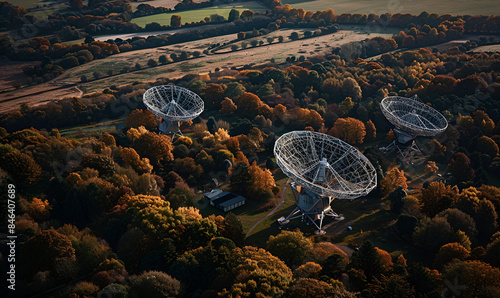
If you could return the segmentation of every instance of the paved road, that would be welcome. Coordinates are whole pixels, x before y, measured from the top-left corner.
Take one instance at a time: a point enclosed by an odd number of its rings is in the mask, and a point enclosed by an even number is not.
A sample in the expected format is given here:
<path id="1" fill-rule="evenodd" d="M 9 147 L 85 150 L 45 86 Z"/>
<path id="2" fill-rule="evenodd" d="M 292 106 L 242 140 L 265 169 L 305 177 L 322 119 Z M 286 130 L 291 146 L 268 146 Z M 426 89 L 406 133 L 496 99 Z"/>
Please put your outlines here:
<path id="1" fill-rule="evenodd" d="M 281 195 L 281 199 L 277 206 L 274 208 L 267 214 L 254 224 L 248 231 L 245 236 L 246 237 L 248 237 L 253 230 L 255 228 L 263 221 L 273 214 L 280 208 L 284 201 L 285 193 L 288 183 L 288 181 L 287 181 L 282 191 Z"/>

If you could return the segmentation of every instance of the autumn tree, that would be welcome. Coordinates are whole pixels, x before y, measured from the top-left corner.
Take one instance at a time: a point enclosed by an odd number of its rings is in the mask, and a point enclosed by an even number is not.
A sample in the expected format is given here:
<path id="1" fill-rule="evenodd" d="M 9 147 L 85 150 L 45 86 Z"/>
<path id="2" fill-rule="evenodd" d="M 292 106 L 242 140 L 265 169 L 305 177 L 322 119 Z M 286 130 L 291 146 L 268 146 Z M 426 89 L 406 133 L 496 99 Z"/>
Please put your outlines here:
<path id="1" fill-rule="evenodd" d="M 232 274 L 235 277 L 231 289 L 221 291 L 220 295 L 224 297 L 234 297 L 238 295 L 245 296 L 251 296 L 252 293 L 258 296 L 270 296 L 283 297 L 286 289 L 292 280 L 292 272 L 282 260 L 263 249 L 247 246 L 233 250 L 235 256 L 236 264 L 233 268 Z"/>
<path id="2" fill-rule="evenodd" d="M 451 160 L 452 161 L 448 164 L 448 168 L 452 175 L 460 181 L 472 181 L 474 178 L 474 171 L 471 165 L 470 159 L 464 153 L 458 152 L 454 156 Z"/>
<path id="3" fill-rule="evenodd" d="M 492 238 L 492 242 L 487 245 L 486 249 L 485 260 L 492 265 L 498 268 L 500 267 L 500 237 L 495 239 L 494 235 Z M 497 231 L 496 235 L 500 235 Z"/>
<path id="4" fill-rule="evenodd" d="M 460 289 L 460 295 L 466 297 L 498 297 L 500 294 L 500 269 L 495 268 L 484 262 L 474 260 L 470 261 L 466 261 L 456 260 L 447 265 L 444 270 L 443 278 L 452 281 L 457 279 L 457 284 L 466 286 Z"/>
<path id="5" fill-rule="evenodd" d="M 366 286 L 375 297 L 415 297 L 415 291 L 411 284 L 406 280 L 404 276 L 394 274 L 390 276 L 383 275 L 379 278 L 374 278 L 374 281 Z"/>
<path id="6" fill-rule="evenodd" d="M 406 183 L 407 179 L 404 174 L 404 171 L 396 168 L 394 168 L 388 172 L 384 178 L 380 183 L 383 190 L 385 194 L 388 194 L 399 186 L 402 186 L 404 190 L 405 190 L 409 189 Z"/>
<path id="7" fill-rule="evenodd" d="M 282 260 L 289 266 L 297 266 L 301 264 L 305 258 L 309 257 L 311 253 L 313 246 L 311 241 L 307 238 L 299 231 L 282 231 L 276 236 L 270 236 L 267 242 L 267 249 L 268 251 Z"/>
<path id="8" fill-rule="evenodd" d="M 221 237 L 216 237 L 206 245 L 183 253 L 171 266 L 169 272 L 183 283 L 183 287 L 189 291 L 200 288 L 208 288 L 213 284 L 222 279 L 228 279 L 228 286 L 230 281 L 229 277 L 232 273 L 234 262 L 231 250 L 235 248 L 235 244 L 229 239 Z"/>
<path id="9" fill-rule="evenodd" d="M 249 165 L 243 162 L 238 163 L 232 167 L 230 175 L 230 183 L 231 189 L 232 191 L 237 193 L 244 194 L 250 181 L 251 177 L 249 173 Z"/>
<path id="10" fill-rule="evenodd" d="M 327 258 L 321 263 L 322 267 L 321 275 L 325 275 L 335 279 L 339 279 L 341 276 L 346 270 L 346 269 L 348 262 L 347 256 L 344 256 L 337 253 L 334 253 Z"/>
<path id="11" fill-rule="evenodd" d="M 145 128 L 149 130 L 153 130 L 157 128 L 158 126 L 157 122 L 156 122 L 154 114 L 151 111 L 147 110 L 135 109 L 128 115 L 125 121 L 125 130 L 127 130 L 131 128 L 139 128 L 140 126 L 144 126 Z"/>
<path id="12" fill-rule="evenodd" d="M 430 217 L 434 216 L 440 212 L 449 208 L 454 205 L 458 198 L 459 189 L 455 186 L 446 185 L 440 181 L 435 181 L 430 183 L 427 187 L 422 189 L 420 201 L 420 206 L 422 213 Z"/>
<path id="13" fill-rule="evenodd" d="M 332 243 L 328 242 L 315 242 L 313 245 L 312 257 L 315 262 L 320 263 L 324 262 L 328 257 L 334 254 L 337 254 L 341 256 L 347 260 L 348 258 L 344 251 L 342 251 L 339 247 Z"/>
<path id="14" fill-rule="evenodd" d="M 306 262 L 306 263 L 300 266 L 294 270 L 294 276 L 300 278 L 318 278 L 320 273 L 322 269 L 321 265 L 318 264 L 314 262 Z"/>
<path id="15" fill-rule="evenodd" d="M 223 101 L 221 103 L 221 108 L 219 111 L 220 113 L 225 114 L 230 114 L 234 113 L 237 109 L 237 107 L 231 99 L 227 97 L 225 97 Z"/>
<path id="16" fill-rule="evenodd" d="M 246 186 L 247 192 L 250 196 L 258 200 L 267 199 L 273 195 L 272 190 L 276 185 L 273 177 L 271 172 L 267 169 L 263 169 L 259 167 L 255 160 L 248 169 L 249 179 L 248 185 Z"/>
<path id="17" fill-rule="evenodd" d="M 81 161 L 78 168 L 83 169 L 88 168 L 97 170 L 99 175 L 108 176 L 112 175 L 117 171 L 117 166 L 113 159 L 107 155 L 91 153 L 92 154 L 86 154 L 81 157 Z"/>
<path id="18" fill-rule="evenodd" d="M 337 119 L 337 120 L 332 128 L 328 133 L 333 136 L 341 139 L 345 141 L 350 144 L 362 143 L 366 134 L 365 125 L 361 121 L 354 118 L 347 117 L 349 118 L 341 118 Z"/>
<path id="19" fill-rule="evenodd" d="M 347 291 L 341 283 L 335 284 L 328 283 L 324 281 L 319 280 L 312 278 L 298 278 L 289 289 L 286 296 L 287 297 L 297 298 L 302 297 L 337 297 L 354 298 L 356 294 Z"/>
<path id="20" fill-rule="evenodd" d="M 227 88 L 226 85 L 222 84 L 211 83 L 207 85 L 206 86 L 202 92 L 202 96 L 204 100 L 208 107 L 211 107 L 218 110 L 221 108 L 221 103 L 224 99 L 225 97 L 224 92 Z"/>
<path id="21" fill-rule="evenodd" d="M 39 221 L 42 220 L 47 219 L 49 215 L 52 208 L 50 205 L 48 200 L 44 200 L 34 197 L 30 203 L 26 202 L 26 203 L 23 209 L 30 215 L 30 217 L 34 219 Z"/>
<path id="22" fill-rule="evenodd" d="M 189 204 L 193 202 L 195 195 L 193 191 L 185 184 L 178 184 L 175 188 L 171 189 L 166 196 L 166 199 L 170 202 L 171 206 L 175 209 L 186 204 Z"/>
<path id="23" fill-rule="evenodd" d="M 252 93 L 248 92 L 244 92 L 237 98 L 236 98 L 235 102 L 238 108 L 237 111 L 239 114 L 250 119 L 254 119 L 255 117 L 258 113 L 259 109 L 263 104 L 259 97 L 256 95 Z"/>
<path id="24" fill-rule="evenodd" d="M 463 246 L 470 249 L 470 241 L 463 231 L 455 232 L 451 226 L 445 218 L 437 216 L 431 219 L 426 217 L 420 221 L 419 225 L 416 229 L 413 236 L 415 244 L 426 250 L 433 251 L 437 251 L 442 245 L 453 242 L 459 242 Z"/>
<path id="25" fill-rule="evenodd" d="M 355 251 L 351 257 L 350 264 L 349 264 L 351 268 L 362 270 L 368 281 L 370 281 L 374 278 L 379 278 L 385 271 L 381 260 L 377 250 L 370 241 L 365 241 L 358 251 Z"/>
<path id="26" fill-rule="evenodd" d="M 354 104 L 351 97 L 346 97 L 341 103 L 339 106 L 343 113 L 343 115 L 348 115 L 350 111 L 354 108 Z"/>
<path id="27" fill-rule="evenodd" d="M 233 8 L 229 13 L 228 20 L 229 22 L 233 22 L 234 20 L 239 19 L 240 15 L 240 12 L 237 10 Z"/>
<path id="28" fill-rule="evenodd" d="M 161 162 L 173 160 L 173 156 L 172 152 L 173 148 L 170 137 L 162 134 L 158 134 L 151 132 L 143 132 L 134 142 L 134 147 L 139 155 L 150 160 L 153 165 L 159 165 Z"/>
<path id="29" fill-rule="evenodd" d="M 376 138 L 376 128 L 374 124 L 371 120 L 368 120 L 365 124 L 366 137 L 367 141 L 374 141 Z"/>
<path id="30" fill-rule="evenodd" d="M 450 262 L 454 259 L 463 260 L 468 258 L 470 254 L 470 251 L 468 250 L 459 243 L 453 242 L 454 243 L 449 243 L 444 245 L 440 248 L 435 260 L 435 263 L 439 265 L 439 266 L 443 266 Z"/>
<path id="31" fill-rule="evenodd" d="M 136 276 L 132 276 L 130 279 L 130 290 L 129 292 L 131 297 L 175 297 L 181 295 L 181 284 L 178 280 L 163 272 L 159 271 L 148 271 Z"/>
<path id="32" fill-rule="evenodd" d="M 424 171 L 429 175 L 434 175 L 438 172 L 439 168 L 438 167 L 434 161 L 428 161 L 428 162 L 425 167 Z"/>
<path id="33" fill-rule="evenodd" d="M 22 247 L 20 254 L 25 261 L 21 263 L 27 265 L 23 267 L 23 271 L 29 279 L 35 273 L 39 271 L 51 271 L 57 275 L 56 266 L 65 261 L 62 259 L 75 260 L 75 250 L 72 245 L 71 241 L 68 237 L 57 232 L 51 229 L 52 230 L 45 230 L 38 234 L 28 239 Z"/>
<path id="34" fill-rule="evenodd" d="M 497 230 L 498 224 L 498 215 L 492 202 L 483 198 L 479 203 L 476 211 L 473 217 L 475 221 L 478 232 L 478 237 L 482 242 L 487 243 L 493 233 Z"/>
<path id="35" fill-rule="evenodd" d="M 138 153 L 132 148 L 123 148 L 120 153 L 120 155 L 123 161 L 131 166 L 138 174 L 151 173 L 151 172 L 153 168 L 149 161 L 149 159 L 145 158 L 141 159 Z"/>
<path id="36" fill-rule="evenodd" d="M 472 217 L 464 212 L 456 208 L 451 208 L 443 211 L 437 214 L 438 218 L 439 217 L 445 218 L 455 232 L 461 231 L 465 233 L 470 239 L 475 239 L 477 235 L 476 223 Z"/>
<path id="37" fill-rule="evenodd" d="M 171 16 L 171 21 L 170 23 L 171 27 L 176 28 L 182 27 L 181 26 L 181 17 L 182 16 L 178 15 L 175 14 Z"/>
<path id="38" fill-rule="evenodd" d="M 476 150 L 483 153 L 488 155 L 492 158 L 496 157 L 499 153 L 499 148 L 497 144 L 496 144 L 494 140 L 487 136 L 482 136 L 477 140 L 476 145 Z"/>
<path id="39" fill-rule="evenodd" d="M 94 295 L 99 291 L 99 287 L 93 283 L 85 281 L 81 281 L 72 287 L 71 292 L 72 295 L 88 297 L 90 297 Z"/>
<path id="40" fill-rule="evenodd" d="M 12 151 L 0 157 L 0 168 L 1 168 L 10 175 L 15 182 L 21 185 L 31 184 L 38 181 L 38 179 L 41 174 L 41 168 L 35 161 L 32 157 L 26 154 L 19 151 Z"/>
<path id="41" fill-rule="evenodd" d="M 357 100 L 361 99 L 362 95 L 362 91 L 358 83 L 354 78 L 350 77 L 343 79 L 342 86 L 342 92 L 343 96 L 347 97 L 351 97 L 352 99 Z"/>

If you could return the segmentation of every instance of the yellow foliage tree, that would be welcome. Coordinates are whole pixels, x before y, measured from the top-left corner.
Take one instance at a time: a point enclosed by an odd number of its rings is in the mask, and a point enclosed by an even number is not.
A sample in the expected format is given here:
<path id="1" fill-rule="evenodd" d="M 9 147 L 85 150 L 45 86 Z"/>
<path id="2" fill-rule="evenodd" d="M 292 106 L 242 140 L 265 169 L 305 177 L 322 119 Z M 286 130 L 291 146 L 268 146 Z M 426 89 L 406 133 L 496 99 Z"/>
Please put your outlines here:
<path id="1" fill-rule="evenodd" d="M 223 128 L 219 128 L 217 132 L 215 132 L 215 139 L 218 143 L 222 143 L 228 140 L 229 140 L 230 136 L 227 130 Z"/>
<path id="2" fill-rule="evenodd" d="M 276 186 L 275 181 L 273 177 L 271 172 L 267 169 L 263 169 L 259 167 L 255 160 L 248 170 L 250 176 L 250 180 L 247 189 L 251 196 L 259 196 L 262 192 L 267 191 L 271 191 Z"/>
<path id="3" fill-rule="evenodd" d="M 427 165 L 425 167 L 425 172 L 429 175 L 433 175 L 437 173 L 439 169 L 435 162 L 433 161 L 428 161 Z"/>
<path id="4" fill-rule="evenodd" d="M 26 205 L 26 210 L 25 210 L 33 219 L 37 220 L 41 220 L 46 219 L 49 215 L 50 211 L 52 208 L 49 203 L 48 200 L 44 200 L 34 197 L 31 202 Z"/>

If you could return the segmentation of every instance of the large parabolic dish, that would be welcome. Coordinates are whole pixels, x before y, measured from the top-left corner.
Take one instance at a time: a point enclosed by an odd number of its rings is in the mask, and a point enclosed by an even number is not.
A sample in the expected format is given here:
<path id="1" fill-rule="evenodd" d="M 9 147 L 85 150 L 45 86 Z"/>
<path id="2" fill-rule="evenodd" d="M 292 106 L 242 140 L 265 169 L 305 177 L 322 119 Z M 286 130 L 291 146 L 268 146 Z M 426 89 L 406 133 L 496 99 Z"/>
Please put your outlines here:
<path id="1" fill-rule="evenodd" d="M 147 108 L 155 115 L 163 119 L 163 122 L 158 122 L 160 132 L 170 135 L 173 139 L 177 135 L 182 135 L 182 134 L 179 128 L 179 122 L 191 120 L 199 116 L 204 111 L 204 102 L 197 94 L 187 89 L 178 86 L 170 85 L 163 85 L 150 88 L 143 94 L 143 101 Z"/>
<path id="2" fill-rule="evenodd" d="M 380 105 L 383 114 L 395 127 L 414 136 L 435 136 L 445 131 L 448 125 L 446 118 L 438 111 L 426 104 L 417 100 L 410 98 L 395 96 L 391 96 L 383 99 Z"/>
<path id="3" fill-rule="evenodd" d="M 175 122 L 191 120 L 199 116 L 204 111 L 204 102 L 197 94 L 187 89 L 178 86 L 168 85 L 163 85 L 161 86 L 156 86 L 149 89 L 143 94 L 143 101 L 147 108 L 157 116 L 169 122 Z"/>
<path id="4" fill-rule="evenodd" d="M 308 131 L 293 131 L 283 135 L 275 142 L 274 153 L 277 163 L 284 173 L 296 183 L 320 197 L 332 197 L 340 199 L 354 199 L 366 195 L 377 186 L 376 170 L 366 157 L 354 147 L 341 140 L 325 134 Z"/>

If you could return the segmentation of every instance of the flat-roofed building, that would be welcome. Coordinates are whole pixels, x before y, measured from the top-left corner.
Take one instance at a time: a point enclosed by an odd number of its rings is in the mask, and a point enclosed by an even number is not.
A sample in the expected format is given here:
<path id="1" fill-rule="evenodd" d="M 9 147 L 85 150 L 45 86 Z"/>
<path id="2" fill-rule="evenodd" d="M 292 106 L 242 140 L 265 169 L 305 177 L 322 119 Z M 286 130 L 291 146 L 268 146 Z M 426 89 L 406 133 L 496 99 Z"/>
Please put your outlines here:
<path id="1" fill-rule="evenodd" d="M 209 192 L 204 193 L 204 197 L 209 200 L 211 205 L 222 210 L 226 212 L 245 204 L 246 200 L 245 198 L 239 195 L 230 192 L 226 192 L 219 189 L 215 189 Z"/>

